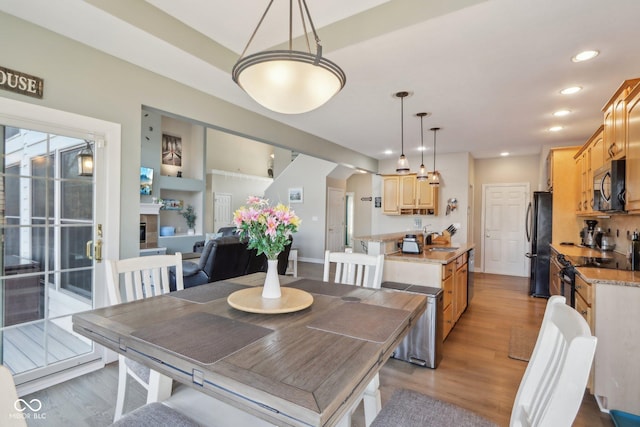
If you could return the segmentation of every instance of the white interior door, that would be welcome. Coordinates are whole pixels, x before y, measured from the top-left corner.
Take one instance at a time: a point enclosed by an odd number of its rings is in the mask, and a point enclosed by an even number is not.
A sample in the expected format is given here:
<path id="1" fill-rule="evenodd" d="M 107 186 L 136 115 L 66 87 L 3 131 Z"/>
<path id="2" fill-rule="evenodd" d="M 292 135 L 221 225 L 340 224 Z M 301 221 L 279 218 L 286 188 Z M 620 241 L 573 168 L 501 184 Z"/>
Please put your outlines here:
<path id="1" fill-rule="evenodd" d="M 232 225 L 232 195 L 228 193 L 214 193 L 214 232 L 216 232 L 222 227 L 226 227 Z"/>
<path id="2" fill-rule="evenodd" d="M 0 189 L 0 200 L 7 203 L 1 211 L 0 227 L 3 237 L 0 247 L 2 253 L 0 275 L 0 332 L 0 359 L 12 372 L 20 394 L 40 388 L 46 377 L 55 375 L 58 381 L 74 376 L 73 370 L 86 369 L 88 363 L 102 360 L 103 352 L 89 340 L 72 332 L 71 314 L 103 305 L 105 298 L 105 270 L 100 258 L 117 257 L 119 249 L 120 126 L 106 122 L 16 101 L 0 98 L 0 142 L 2 158 L 0 173 L 4 185 Z M 91 176 L 79 176 L 77 154 L 87 146 L 89 140 L 95 166 Z M 102 254 L 94 249 L 101 244 Z"/>
<path id="3" fill-rule="evenodd" d="M 327 208 L 327 249 L 331 251 L 344 251 L 345 247 L 345 191 L 342 189 L 328 187 Z"/>
<path id="4" fill-rule="evenodd" d="M 484 272 L 488 273 L 528 277 L 528 271 L 526 267 L 526 259 L 524 255 L 526 251 L 525 224 L 526 205 L 528 200 L 529 184 L 498 184 L 494 185 L 483 185 L 483 240 L 482 238 Z"/>

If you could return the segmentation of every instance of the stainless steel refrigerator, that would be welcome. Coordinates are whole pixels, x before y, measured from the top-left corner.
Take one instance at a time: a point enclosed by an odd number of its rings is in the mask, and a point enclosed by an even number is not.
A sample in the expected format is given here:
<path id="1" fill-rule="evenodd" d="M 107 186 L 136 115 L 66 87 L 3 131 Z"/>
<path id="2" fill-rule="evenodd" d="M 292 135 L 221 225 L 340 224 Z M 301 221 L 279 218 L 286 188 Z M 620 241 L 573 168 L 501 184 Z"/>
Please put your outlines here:
<path id="1" fill-rule="evenodd" d="M 531 251 L 524 255 L 531 260 L 530 285 L 529 294 L 535 297 L 542 297 L 546 298 L 550 296 L 549 289 L 550 249 L 552 234 L 552 192 L 533 192 L 533 201 L 529 203 L 527 210 L 525 223 L 527 240 L 531 243 Z"/>

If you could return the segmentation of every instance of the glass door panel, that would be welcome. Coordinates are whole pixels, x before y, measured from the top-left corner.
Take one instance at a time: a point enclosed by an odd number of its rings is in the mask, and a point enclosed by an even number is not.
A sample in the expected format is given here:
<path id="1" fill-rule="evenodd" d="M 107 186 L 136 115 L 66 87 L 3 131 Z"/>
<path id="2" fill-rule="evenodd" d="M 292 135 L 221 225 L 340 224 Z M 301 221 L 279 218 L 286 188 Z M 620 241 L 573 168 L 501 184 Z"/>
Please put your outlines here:
<path id="1" fill-rule="evenodd" d="M 0 125 L 5 136 L 1 141 L 2 165 L 0 171 L 0 231 L 2 238 L 0 245 L 0 328 L 2 339 L 0 343 L 0 362 L 10 369 L 18 383 L 64 369 L 94 353 L 92 342 L 72 332 L 71 314 L 94 308 L 93 261 L 86 249 L 93 236 L 94 226 L 94 181 L 92 176 L 78 176 L 77 155 L 87 145 L 85 140 L 43 132 Z"/>

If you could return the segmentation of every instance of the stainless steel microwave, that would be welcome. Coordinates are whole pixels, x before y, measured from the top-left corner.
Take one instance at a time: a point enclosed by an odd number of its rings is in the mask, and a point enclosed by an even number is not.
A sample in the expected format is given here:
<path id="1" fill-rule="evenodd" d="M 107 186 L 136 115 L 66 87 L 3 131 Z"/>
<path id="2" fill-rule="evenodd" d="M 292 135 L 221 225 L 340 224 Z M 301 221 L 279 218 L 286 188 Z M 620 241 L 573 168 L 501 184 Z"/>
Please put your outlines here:
<path id="1" fill-rule="evenodd" d="M 613 160 L 606 162 L 604 166 L 594 171 L 593 176 L 594 182 L 593 186 L 594 196 L 594 204 L 593 209 L 598 211 L 607 212 L 625 211 L 625 159 L 620 160 Z"/>

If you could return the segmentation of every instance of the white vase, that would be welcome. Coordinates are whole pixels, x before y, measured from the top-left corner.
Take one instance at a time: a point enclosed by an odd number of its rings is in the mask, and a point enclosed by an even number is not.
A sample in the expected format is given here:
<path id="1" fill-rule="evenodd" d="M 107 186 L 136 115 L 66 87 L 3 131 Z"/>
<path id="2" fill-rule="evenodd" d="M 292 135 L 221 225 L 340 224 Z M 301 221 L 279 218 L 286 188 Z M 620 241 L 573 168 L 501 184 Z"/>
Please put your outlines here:
<path id="1" fill-rule="evenodd" d="M 195 235 L 195 229 L 193 228 L 189 228 L 187 231 L 187 235 Z"/>
<path id="2" fill-rule="evenodd" d="M 268 265 L 267 272 L 262 293 L 262 298 L 271 298 L 273 299 L 282 297 L 281 296 L 280 284 L 277 267 L 278 265 L 278 259 L 268 259 L 267 261 Z"/>

